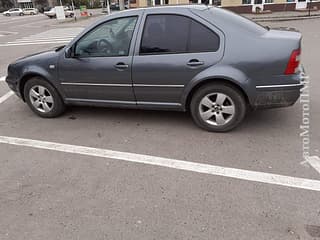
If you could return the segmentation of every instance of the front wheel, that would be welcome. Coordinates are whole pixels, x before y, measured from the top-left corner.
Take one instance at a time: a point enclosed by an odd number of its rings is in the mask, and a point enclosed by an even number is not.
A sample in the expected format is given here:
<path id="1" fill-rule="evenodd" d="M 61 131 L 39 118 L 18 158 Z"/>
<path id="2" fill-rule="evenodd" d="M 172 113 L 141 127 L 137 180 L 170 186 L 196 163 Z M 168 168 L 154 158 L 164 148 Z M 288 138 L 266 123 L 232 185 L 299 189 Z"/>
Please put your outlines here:
<path id="1" fill-rule="evenodd" d="M 50 84 L 46 81 L 39 77 L 35 77 L 27 81 L 24 88 L 24 97 L 27 103 L 33 112 L 42 117 L 47 118 L 51 118 L 56 117 L 62 114 L 65 110 L 65 106 L 59 94 L 55 88 Z"/>
<path id="2" fill-rule="evenodd" d="M 245 116 L 246 110 L 246 102 L 242 93 L 237 89 L 233 86 L 221 83 L 212 83 L 204 86 L 197 90 L 197 91 L 193 96 L 191 102 L 190 108 L 193 119 L 196 124 L 200 127 L 206 130 L 214 132 L 225 132 L 229 131 L 239 125 Z"/>

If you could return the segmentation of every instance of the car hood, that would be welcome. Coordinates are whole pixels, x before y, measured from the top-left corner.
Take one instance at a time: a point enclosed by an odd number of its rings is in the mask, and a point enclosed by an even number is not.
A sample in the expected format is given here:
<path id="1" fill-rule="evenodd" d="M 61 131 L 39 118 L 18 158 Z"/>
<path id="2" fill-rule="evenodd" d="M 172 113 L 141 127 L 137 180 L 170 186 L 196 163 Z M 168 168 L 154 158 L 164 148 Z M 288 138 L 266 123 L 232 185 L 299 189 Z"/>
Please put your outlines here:
<path id="1" fill-rule="evenodd" d="M 53 50 L 49 50 L 40 52 L 27 55 L 16 60 L 16 62 L 35 61 L 43 61 L 50 60 L 58 57 L 58 53 L 61 49 L 58 50 L 58 51 L 55 49 L 51 49 Z"/>
<path id="2" fill-rule="evenodd" d="M 27 60 L 32 60 L 41 59 L 43 60 L 48 59 L 55 58 L 64 46 L 60 47 L 57 47 L 53 49 L 40 52 L 30 54 L 20 58 L 16 61 Z"/>

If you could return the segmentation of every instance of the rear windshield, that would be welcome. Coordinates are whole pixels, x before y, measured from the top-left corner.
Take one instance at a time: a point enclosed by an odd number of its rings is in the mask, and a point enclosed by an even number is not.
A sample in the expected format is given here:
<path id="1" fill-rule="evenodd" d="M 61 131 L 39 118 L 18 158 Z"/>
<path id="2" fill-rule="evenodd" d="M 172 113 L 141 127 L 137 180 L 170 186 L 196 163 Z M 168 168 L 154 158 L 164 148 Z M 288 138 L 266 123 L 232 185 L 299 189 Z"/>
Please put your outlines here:
<path id="1" fill-rule="evenodd" d="M 221 24 L 230 24 L 247 31 L 256 34 L 261 35 L 268 31 L 267 30 L 267 29 L 261 25 L 258 24 L 249 19 L 225 9 L 217 8 L 218 7 L 213 7 L 208 10 L 213 18 L 215 22 L 221 22 Z"/>

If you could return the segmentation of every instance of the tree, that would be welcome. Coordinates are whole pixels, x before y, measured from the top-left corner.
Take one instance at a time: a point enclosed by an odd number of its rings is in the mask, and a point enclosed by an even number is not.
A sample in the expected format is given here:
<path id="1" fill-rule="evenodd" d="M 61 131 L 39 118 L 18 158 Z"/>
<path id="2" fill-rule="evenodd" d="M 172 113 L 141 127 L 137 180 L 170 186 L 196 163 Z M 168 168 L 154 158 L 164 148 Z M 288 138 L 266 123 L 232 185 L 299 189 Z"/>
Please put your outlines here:
<path id="1" fill-rule="evenodd" d="M 1 8 L 5 9 L 14 7 L 14 5 L 15 5 L 13 0 L 1 0 L 0 3 L 0 8 Z"/>

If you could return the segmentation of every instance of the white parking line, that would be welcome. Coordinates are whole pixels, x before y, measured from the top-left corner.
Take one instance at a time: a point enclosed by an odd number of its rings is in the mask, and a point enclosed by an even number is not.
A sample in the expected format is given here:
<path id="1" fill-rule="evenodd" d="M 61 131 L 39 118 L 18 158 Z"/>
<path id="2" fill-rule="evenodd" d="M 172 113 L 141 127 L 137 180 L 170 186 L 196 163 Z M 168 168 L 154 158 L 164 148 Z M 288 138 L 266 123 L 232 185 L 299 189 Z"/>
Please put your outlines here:
<path id="1" fill-rule="evenodd" d="M 14 34 L 18 34 L 18 32 L 4 31 L 0 31 L 0 33 L 6 35 L 10 34 L 10 35 Z"/>
<path id="2" fill-rule="evenodd" d="M 61 41 L 41 42 L 24 43 L 6 44 L 0 44 L 0 47 L 11 46 L 18 46 L 33 45 L 49 44 L 65 43 L 71 42 L 68 40 L 64 40 L 66 41 Z"/>
<path id="3" fill-rule="evenodd" d="M 9 97 L 10 97 L 15 93 L 12 91 L 10 91 L 1 97 L 0 98 L 0 104 L 1 104 L 6 101 Z"/>
<path id="4" fill-rule="evenodd" d="M 257 182 L 277 185 L 303 189 L 316 191 L 320 191 L 320 181 L 316 180 L 267 173 L 240 169 L 217 166 L 206 164 L 185 161 L 140 154 L 116 151 L 105 149 L 96 148 L 73 145 L 44 141 L 3 136 L 0 136 L 0 143 L 22 146 L 56 151 L 68 153 L 72 153 L 84 155 L 118 160 L 164 167 L 194 172 L 226 177 L 244 180 Z"/>
<path id="5" fill-rule="evenodd" d="M 52 44 L 64 44 L 69 42 L 80 33 L 83 29 L 82 27 L 75 27 L 73 28 L 61 28 L 48 30 L 44 32 L 39 33 L 29 36 L 24 37 L 17 39 L 8 42 L 0 43 L 0 47 L 19 46 L 33 45 Z"/>
<path id="6" fill-rule="evenodd" d="M 31 40 L 33 43 L 38 42 L 48 42 L 50 41 L 55 42 L 60 41 L 64 41 L 68 42 L 72 40 L 75 37 L 69 37 L 67 38 L 63 38 L 49 39 L 51 40 L 45 39 L 29 40 L 20 40 L 12 42 L 8 42 L 7 44 L 22 44 L 29 43 Z"/>
<path id="7" fill-rule="evenodd" d="M 306 160 L 319 174 L 320 172 L 320 158 L 317 156 L 311 156 L 307 158 Z"/>
<path id="8" fill-rule="evenodd" d="M 26 20 L 29 20 L 34 19 L 38 17 L 42 17 L 44 15 L 42 15 L 38 14 L 40 15 L 29 16 L 25 16 L 11 17 L 7 19 L 6 18 L 5 21 L 0 21 L 0 24 L 3 25 L 11 23 L 22 22 L 26 22 Z M 3 19 L 1 19 L 3 20 L 5 19 Z"/>
<path id="9" fill-rule="evenodd" d="M 5 78 L 5 76 L 1 77 L 0 78 L 0 82 L 3 81 L 5 81 L 6 76 Z"/>

